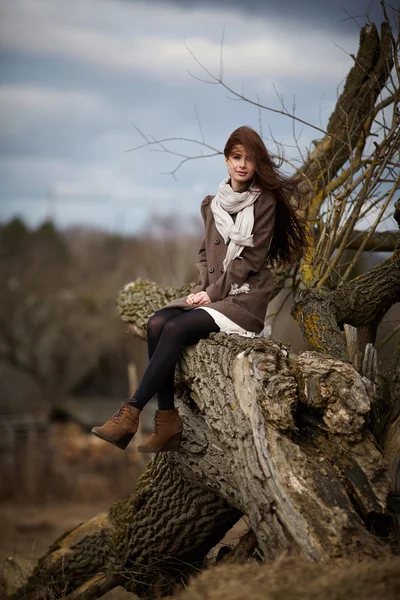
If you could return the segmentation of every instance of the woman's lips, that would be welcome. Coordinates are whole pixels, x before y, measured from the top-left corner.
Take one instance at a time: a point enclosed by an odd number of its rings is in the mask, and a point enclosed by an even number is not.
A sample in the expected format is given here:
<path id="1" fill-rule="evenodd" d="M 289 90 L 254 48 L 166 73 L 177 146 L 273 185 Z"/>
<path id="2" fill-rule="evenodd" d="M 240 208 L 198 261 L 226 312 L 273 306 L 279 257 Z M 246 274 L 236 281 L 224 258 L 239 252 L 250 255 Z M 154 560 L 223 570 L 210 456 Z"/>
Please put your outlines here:
<path id="1" fill-rule="evenodd" d="M 237 174 L 243 176 L 247 174 L 247 172 L 237 172 Z"/>

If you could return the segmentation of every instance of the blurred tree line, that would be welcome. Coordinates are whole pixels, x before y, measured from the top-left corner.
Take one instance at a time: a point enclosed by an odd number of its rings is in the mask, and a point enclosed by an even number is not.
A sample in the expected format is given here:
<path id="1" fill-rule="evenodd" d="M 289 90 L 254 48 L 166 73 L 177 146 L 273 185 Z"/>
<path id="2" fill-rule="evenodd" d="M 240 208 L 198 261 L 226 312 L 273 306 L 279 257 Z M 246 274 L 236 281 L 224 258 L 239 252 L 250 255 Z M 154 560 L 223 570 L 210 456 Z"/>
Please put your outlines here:
<path id="1" fill-rule="evenodd" d="M 62 407 L 69 397 L 108 397 L 124 399 L 128 392 L 127 364 L 134 361 L 139 377 L 147 364 L 147 347 L 143 342 L 127 334 L 116 308 L 116 297 L 125 285 L 139 277 L 154 281 L 161 286 L 180 286 L 198 278 L 195 266 L 201 234 L 201 217 L 184 224 L 175 218 L 152 215 L 149 226 L 135 236 L 122 236 L 82 227 L 74 227 L 59 232 L 52 222 L 45 222 L 36 229 L 29 229 L 21 219 L 15 219 L 0 226 L 0 258 L 2 267 L 0 277 L 0 414 L 33 413 L 49 413 Z M 280 294 L 269 306 L 269 322 L 274 326 L 274 337 L 290 342 L 295 351 L 304 347 L 300 331 L 289 313 L 290 299 Z M 377 260 L 376 253 L 363 258 L 363 270 L 372 266 Z M 379 337 L 384 337 L 393 326 L 389 321 Z M 286 306 L 281 314 L 282 302 Z"/>
<path id="2" fill-rule="evenodd" d="M 126 237 L 75 226 L 63 232 L 57 230 L 52 222 L 45 222 L 36 229 L 30 229 L 18 218 L 0 226 L 0 258 L 2 266 L 0 281 L 0 412 L 4 414 L 35 411 L 49 411 L 61 405 L 65 397 L 76 394 L 126 397 L 128 389 L 126 370 L 127 362 L 134 360 L 140 373 L 147 361 L 147 351 L 144 344 L 126 335 L 124 327 L 118 315 L 115 302 L 120 289 L 128 282 L 138 277 L 150 279 L 161 285 L 181 285 L 196 278 L 195 266 L 200 235 L 200 219 L 193 220 L 192 227 L 182 227 L 178 221 L 169 217 L 153 217 L 148 228 L 136 236 Z"/>

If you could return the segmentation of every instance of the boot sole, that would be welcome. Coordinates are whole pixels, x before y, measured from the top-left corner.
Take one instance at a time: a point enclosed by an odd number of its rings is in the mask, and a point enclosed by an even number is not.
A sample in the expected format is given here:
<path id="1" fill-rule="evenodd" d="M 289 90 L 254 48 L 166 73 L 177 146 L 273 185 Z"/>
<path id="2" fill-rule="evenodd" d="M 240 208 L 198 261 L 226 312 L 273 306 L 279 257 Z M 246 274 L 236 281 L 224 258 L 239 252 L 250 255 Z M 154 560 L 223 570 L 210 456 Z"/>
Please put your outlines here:
<path id="1" fill-rule="evenodd" d="M 137 452 L 142 453 L 153 453 L 173 451 L 179 451 L 181 443 L 182 435 L 182 431 L 173 436 L 166 442 L 162 448 L 157 450 L 153 449 L 148 449 L 144 447 L 137 447 Z"/>
<path id="2" fill-rule="evenodd" d="M 94 427 L 91 431 L 92 434 L 103 440 L 112 444 L 122 450 L 125 450 L 128 445 L 132 439 L 134 435 L 135 434 L 128 434 L 124 436 L 124 437 L 117 441 L 114 440 L 97 431 Z"/>

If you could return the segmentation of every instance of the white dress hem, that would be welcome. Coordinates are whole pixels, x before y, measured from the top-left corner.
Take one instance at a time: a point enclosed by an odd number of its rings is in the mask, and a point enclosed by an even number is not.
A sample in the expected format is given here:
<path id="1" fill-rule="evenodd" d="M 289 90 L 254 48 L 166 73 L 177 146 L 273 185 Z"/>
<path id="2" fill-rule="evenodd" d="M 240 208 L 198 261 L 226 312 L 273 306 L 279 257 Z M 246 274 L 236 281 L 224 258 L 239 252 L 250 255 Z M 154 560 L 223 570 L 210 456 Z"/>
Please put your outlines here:
<path id="1" fill-rule="evenodd" d="M 207 311 L 212 317 L 220 329 L 220 333 L 221 332 L 228 334 L 236 334 L 240 335 L 244 337 L 255 338 L 269 338 L 271 335 L 271 326 L 266 325 L 260 334 L 246 330 L 220 312 L 212 308 L 201 306 L 194 309 L 201 309 Z"/>

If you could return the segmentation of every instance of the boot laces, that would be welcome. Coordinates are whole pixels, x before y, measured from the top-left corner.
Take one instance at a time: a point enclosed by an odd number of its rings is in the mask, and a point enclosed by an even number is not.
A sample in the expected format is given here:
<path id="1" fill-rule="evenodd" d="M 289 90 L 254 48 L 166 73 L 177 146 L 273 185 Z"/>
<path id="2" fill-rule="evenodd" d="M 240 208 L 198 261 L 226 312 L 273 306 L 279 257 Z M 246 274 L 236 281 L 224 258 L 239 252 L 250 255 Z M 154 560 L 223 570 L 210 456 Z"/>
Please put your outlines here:
<path id="1" fill-rule="evenodd" d="M 160 417 L 160 413 L 158 412 L 155 413 L 153 424 L 154 422 L 154 433 L 157 433 L 157 429 Z"/>
<path id="2" fill-rule="evenodd" d="M 125 407 L 125 404 L 123 403 L 116 413 L 109 419 L 115 422 L 119 420 L 122 415 L 123 412 Z"/>

